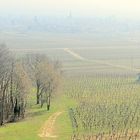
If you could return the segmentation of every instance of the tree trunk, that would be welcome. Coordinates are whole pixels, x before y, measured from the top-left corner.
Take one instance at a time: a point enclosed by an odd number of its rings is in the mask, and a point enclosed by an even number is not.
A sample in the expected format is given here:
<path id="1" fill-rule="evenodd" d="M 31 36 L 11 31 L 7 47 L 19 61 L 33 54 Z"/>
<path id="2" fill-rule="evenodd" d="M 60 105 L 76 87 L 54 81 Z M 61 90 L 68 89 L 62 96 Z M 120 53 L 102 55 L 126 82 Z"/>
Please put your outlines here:
<path id="1" fill-rule="evenodd" d="M 41 99 L 41 109 L 43 107 L 44 103 L 44 101 L 42 95 L 43 97 L 42 93 L 40 97 Z"/>
<path id="2" fill-rule="evenodd" d="M 2 114 L 3 116 L 2 111 L 3 113 L 2 106 L 2 101 L 0 99 L 0 125 L 4 124 L 3 123 L 3 117 Z"/>
<path id="3" fill-rule="evenodd" d="M 40 104 L 40 96 L 41 95 L 37 94 L 37 100 L 36 104 Z"/>
<path id="4" fill-rule="evenodd" d="M 4 105 L 5 101 L 5 94 L 8 83 L 8 80 L 7 83 L 4 85 L 2 93 L 1 107 L 1 112 L 0 116 L 1 114 L 0 121 L 0 125 L 3 125 L 4 121 L 4 107 L 5 103 Z"/>
<path id="5" fill-rule="evenodd" d="M 39 85 L 37 85 L 37 89 L 36 96 L 36 104 L 40 104 L 40 100 L 39 89 Z"/>
<path id="6" fill-rule="evenodd" d="M 47 109 L 49 112 L 50 108 L 50 95 L 47 100 Z"/>

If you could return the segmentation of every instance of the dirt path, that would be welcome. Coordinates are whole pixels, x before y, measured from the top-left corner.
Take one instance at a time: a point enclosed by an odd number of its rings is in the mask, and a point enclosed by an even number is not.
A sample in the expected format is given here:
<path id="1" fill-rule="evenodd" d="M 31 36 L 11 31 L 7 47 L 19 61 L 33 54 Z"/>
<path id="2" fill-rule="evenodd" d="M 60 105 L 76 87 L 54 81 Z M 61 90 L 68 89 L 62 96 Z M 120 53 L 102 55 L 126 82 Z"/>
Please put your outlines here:
<path id="1" fill-rule="evenodd" d="M 87 60 L 87 59 L 81 56 L 68 48 L 64 48 L 64 51 L 68 53 L 77 59 L 82 60 Z"/>
<path id="2" fill-rule="evenodd" d="M 57 112 L 55 113 L 49 117 L 49 118 L 45 123 L 41 129 L 39 134 L 38 135 L 43 138 L 55 138 L 58 136 L 55 136 L 53 130 L 54 132 L 54 126 L 56 119 L 64 112 Z"/>

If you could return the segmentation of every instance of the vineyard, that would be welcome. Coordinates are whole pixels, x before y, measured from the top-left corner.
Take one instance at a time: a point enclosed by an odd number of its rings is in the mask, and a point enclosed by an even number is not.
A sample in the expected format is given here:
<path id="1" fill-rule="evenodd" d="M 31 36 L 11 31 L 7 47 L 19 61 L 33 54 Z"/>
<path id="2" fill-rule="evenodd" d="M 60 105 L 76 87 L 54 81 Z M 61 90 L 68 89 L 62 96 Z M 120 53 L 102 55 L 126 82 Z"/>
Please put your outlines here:
<path id="1" fill-rule="evenodd" d="M 140 85 L 136 81 L 136 77 L 127 75 L 108 74 L 100 75 L 96 74 L 90 77 L 85 76 L 76 77 L 69 79 L 65 86 L 65 92 L 67 96 L 76 100 L 79 104 L 74 108 L 69 108 L 69 117 L 70 117 L 73 129 L 72 140 L 133 140 L 140 139 L 140 131 L 139 133 L 140 125 Z"/>

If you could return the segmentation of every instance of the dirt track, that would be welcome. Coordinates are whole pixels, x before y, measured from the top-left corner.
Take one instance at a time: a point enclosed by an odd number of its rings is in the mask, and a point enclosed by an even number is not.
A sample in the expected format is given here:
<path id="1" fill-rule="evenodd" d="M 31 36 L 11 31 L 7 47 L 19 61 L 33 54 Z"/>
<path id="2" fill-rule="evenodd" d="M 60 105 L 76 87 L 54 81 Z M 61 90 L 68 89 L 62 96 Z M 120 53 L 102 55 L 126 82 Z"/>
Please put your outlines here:
<path id="1" fill-rule="evenodd" d="M 55 113 L 49 117 L 49 118 L 45 123 L 41 129 L 39 134 L 38 135 L 43 138 L 55 138 L 58 136 L 55 136 L 53 130 L 54 132 L 54 126 L 56 119 L 63 113 L 61 112 L 57 112 Z"/>

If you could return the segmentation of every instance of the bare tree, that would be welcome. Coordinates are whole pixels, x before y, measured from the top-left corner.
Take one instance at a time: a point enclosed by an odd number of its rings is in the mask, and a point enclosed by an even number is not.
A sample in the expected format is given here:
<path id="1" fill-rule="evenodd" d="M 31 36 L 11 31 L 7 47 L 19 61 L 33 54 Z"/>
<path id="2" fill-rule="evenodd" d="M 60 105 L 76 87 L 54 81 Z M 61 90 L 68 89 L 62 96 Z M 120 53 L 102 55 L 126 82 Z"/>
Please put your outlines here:
<path id="1" fill-rule="evenodd" d="M 56 90 L 59 83 L 61 72 L 61 66 L 59 62 L 57 61 L 51 61 L 45 56 L 47 55 L 41 54 L 30 54 L 32 55 L 28 55 L 26 59 L 27 68 L 31 68 L 27 71 L 29 71 L 32 78 L 36 87 L 36 100 L 37 104 L 41 104 L 41 108 L 45 102 L 46 104 L 47 102 L 47 107 L 48 111 L 50 109 L 50 105 L 51 95 Z"/>
<path id="2" fill-rule="evenodd" d="M 39 69 L 39 75 L 38 75 L 40 79 L 41 87 L 40 85 L 41 89 L 40 95 L 41 99 L 40 98 L 41 102 L 41 108 L 46 101 L 47 104 L 47 110 L 51 109 L 50 108 L 50 105 L 52 93 L 54 93 L 57 88 L 59 84 L 60 76 L 60 71 L 57 70 L 55 66 L 57 65 L 53 65 L 56 63 L 50 62 L 42 62 L 41 64 L 40 62 Z"/>
<path id="3" fill-rule="evenodd" d="M 4 117 L 6 116 L 4 116 L 6 101 L 5 99 L 7 95 L 8 83 L 9 85 L 11 71 L 10 62 L 10 55 L 8 50 L 5 44 L 1 44 L 3 45 L 0 45 L 0 124 L 1 126 L 4 122 Z"/>
<path id="4" fill-rule="evenodd" d="M 22 118 L 24 117 L 26 101 L 26 97 L 29 89 L 28 86 L 29 81 L 30 81 L 26 72 L 23 67 L 21 62 L 16 60 L 12 56 L 10 52 L 7 48 L 6 45 L 2 44 L 1 46 L 0 44 L 0 125 L 3 125 L 3 123 L 16 120 L 16 118 Z"/>
<path id="5" fill-rule="evenodd" d="M 19 62 L 18 61 L 15 65 L 13 75 L 13 81 L 14 91 L 13 89 L 14 95 L 13 93 L 14 101 L 15 101 L 14 104 L 14 121 L 17 116 L 20 117 L 24 118 L 26 103 L 27 95 L 30 90 L 30 80 L 28 76 L 21 63 Z"/>
<path id="6" fill-rule="evenodd" d="M 39 104 L 40 103 L 40 99 L 41 85 L 40 81 L 39 76 L 38 77 L 40 71 L 39 70 L 39 64 L 47 60 L 46 57 L 46 55 L 40 54 L 30 54 L 26 55 L 26 56 L 24 60 L 24 65 L 27 71 L 28 71 L 28 76 L 29 74 L 30 78 L 32 81 L 33 86 L 37 87 L 36 88 L 36 104 Z"/>

